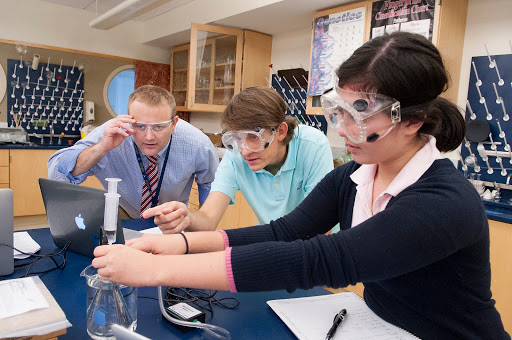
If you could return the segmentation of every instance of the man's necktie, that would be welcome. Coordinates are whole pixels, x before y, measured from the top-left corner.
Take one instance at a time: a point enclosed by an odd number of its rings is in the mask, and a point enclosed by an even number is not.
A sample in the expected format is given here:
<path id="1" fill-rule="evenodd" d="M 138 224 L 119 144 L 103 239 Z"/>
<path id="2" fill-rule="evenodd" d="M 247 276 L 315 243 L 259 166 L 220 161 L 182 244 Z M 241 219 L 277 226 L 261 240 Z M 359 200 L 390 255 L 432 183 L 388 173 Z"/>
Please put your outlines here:
<path id="1" fill-rule="evenodd" d="M 158 183 L 158 174 L 157 163 L 158 157 L 152 156 L 147 156 L 149 164 L 146 170 L 146 174 L 148 179 L 151 186 L 151 191 L 154 195 L 157 189 Z M 143 213 L 143 212 L 151 206 L 152 201 L 152 197 L 148 189 L 145 181 L 143 181 L 142 196 L 140 214 L 141 218 Z"/>

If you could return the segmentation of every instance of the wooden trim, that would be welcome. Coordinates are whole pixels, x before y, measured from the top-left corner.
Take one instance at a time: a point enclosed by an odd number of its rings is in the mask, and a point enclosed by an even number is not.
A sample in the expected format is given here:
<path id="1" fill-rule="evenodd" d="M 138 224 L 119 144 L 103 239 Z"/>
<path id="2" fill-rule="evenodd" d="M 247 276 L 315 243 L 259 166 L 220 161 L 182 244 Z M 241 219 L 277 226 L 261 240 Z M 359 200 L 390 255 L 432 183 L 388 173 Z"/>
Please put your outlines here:
<path id="1" fill-rule="evenodd" d="M 225 109 L 225 105 L 218 105 L 208 104 L 194 103 L 194 107 L 189 107 L 184 111 L 195 112 L 193 111 L 208 112 L 223 112 Z"/>
<path id="2" fill-rule="evenodd" d="M 241 34 L 243 30 L 230 28 L 219 26 L 203 24 L 191 23 L 191 30 L 212 32 L 215 33 L 229 35 L 237 36 Z"/>
<path id="3" fill-rule="evenodd" d="M 464 46 L 466 22 L 467 18 L 468 0 L 453 0 L 449 1 L 443 1 L 441 5 L 436 7 L 436 11 L 439 12 L 439 16 L 436 41 L 434 43 L 440 52 L 446 69 L 451 79 L 448 90 L 441 95 L 443 97 L 449 100 L 453 103 L 457 103 L 458 95 L 458 91 L 460 83 L 461 66 Z"/>
<path id="4" fill-rule="evenodd" d="M 210 58 L 210 66 L 209 85 L 208 104 L 214 104 L 214 97 L 215 79 L 216 57 L 217 42 L 218 41 L 214 40 L 211 45 Z"/>
<path id="5" fill-rule="evenodd" d="M 92 56 L 101 57 L 119 60 L 134 62 L 136 61 L 136 59 L 123 57 L 104 54 L 93 52 L 64 48 L 59 47 L 40 44 L 36 44 L 27 42 L 20 41 L 16 41 L 4 39 L 0 39 L 0 43 L 13 44 L 23 44 L 30 47 L 40 48 L 64 52 L 74 53 Z"/>
<path id="6" fill-rule="evenodd" d="M 187 91 L 187 107 L 191 108 L 195 106 L 195 86 L 196 70 L 197 48 L 197 33 L 196 24 L 192 23 L 191 26 L 190 47 L 189 54 L 188 70 Z"/>

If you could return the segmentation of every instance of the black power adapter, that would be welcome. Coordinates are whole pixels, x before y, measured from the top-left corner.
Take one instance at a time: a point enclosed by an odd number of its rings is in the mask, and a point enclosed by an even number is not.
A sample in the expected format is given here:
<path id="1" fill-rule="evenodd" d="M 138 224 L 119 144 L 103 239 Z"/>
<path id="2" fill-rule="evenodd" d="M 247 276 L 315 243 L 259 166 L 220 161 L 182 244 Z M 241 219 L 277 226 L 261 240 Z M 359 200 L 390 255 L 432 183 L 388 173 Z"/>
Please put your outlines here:
<path id="1" fill-rule="evenodd" d="M 205 323 L 205 313 L 193 307 L 189 304 L 185 302 L 179 302 L 170 305 L 165 308 L 166 313 L 171 317 L 183 321 L 194 322 L 198 322 Z M 162 318 L 183 332 L 187 332 L 195 328 L 176 324 L 168 320 L 162 314 Z"/>

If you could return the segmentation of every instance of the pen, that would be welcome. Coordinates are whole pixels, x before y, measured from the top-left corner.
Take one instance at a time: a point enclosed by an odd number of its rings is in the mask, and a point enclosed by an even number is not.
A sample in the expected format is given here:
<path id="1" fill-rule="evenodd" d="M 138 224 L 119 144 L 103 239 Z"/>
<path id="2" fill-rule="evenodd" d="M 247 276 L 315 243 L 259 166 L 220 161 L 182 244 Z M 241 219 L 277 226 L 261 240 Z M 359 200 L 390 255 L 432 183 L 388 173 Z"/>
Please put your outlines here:
<path id="1" fill-rule="evenodd" d="M 331 340 L 334 335 L 339 325 L 344 319 L 345 318 L 347 313 L 346 309 L 342 309 L 335 317 L 334 316 L 333 323 L 326 336 L 326 340 Z"/>

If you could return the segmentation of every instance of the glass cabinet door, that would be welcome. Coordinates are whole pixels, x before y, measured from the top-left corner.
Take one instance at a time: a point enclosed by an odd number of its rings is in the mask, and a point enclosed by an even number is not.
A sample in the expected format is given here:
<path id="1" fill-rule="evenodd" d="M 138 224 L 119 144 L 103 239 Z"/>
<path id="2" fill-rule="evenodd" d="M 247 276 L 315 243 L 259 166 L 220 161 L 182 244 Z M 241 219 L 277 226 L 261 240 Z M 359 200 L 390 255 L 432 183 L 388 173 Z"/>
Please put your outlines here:
<path id="1" fill-rule="evenodd" d="M 185 45 L 174 48 L 171 55 L 171 87 L 172 93 L 176 101 L 176 105 L 179 110 L 184 110 L 186 106 L 187 80 L 188 60 L 189 46 Z"/>
<path id="2" fill-rule="evenodd" d="M 188 93 L 189 109 L 194 110 L 223 111 L 233 96 L 240 91 L 241 84 L 242 52 L 242 31 L 209 25 L 192 24 L 191 35 L 188 86 Z"/>

